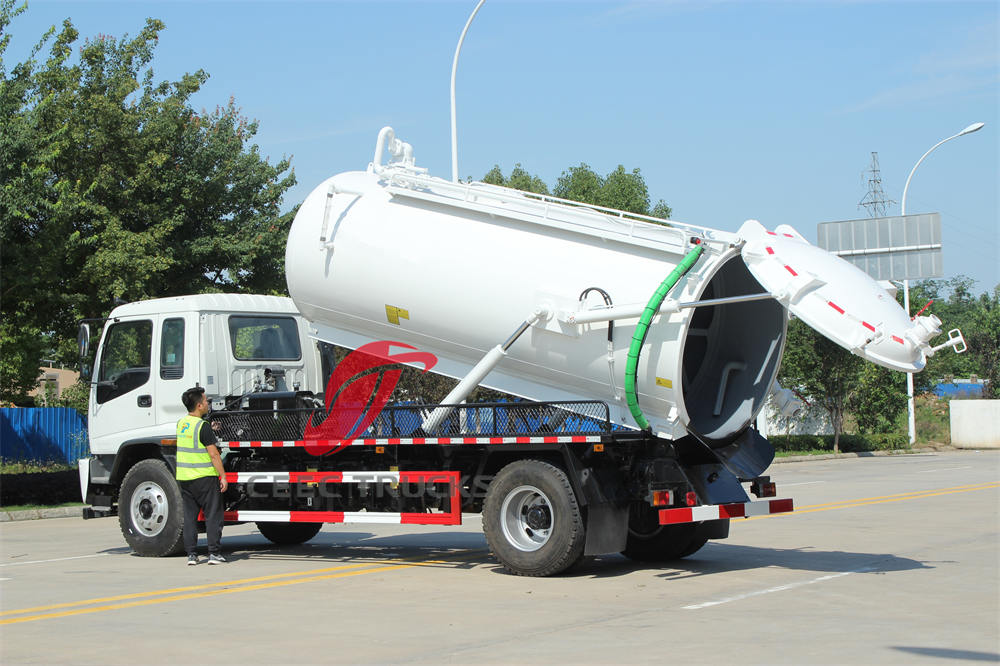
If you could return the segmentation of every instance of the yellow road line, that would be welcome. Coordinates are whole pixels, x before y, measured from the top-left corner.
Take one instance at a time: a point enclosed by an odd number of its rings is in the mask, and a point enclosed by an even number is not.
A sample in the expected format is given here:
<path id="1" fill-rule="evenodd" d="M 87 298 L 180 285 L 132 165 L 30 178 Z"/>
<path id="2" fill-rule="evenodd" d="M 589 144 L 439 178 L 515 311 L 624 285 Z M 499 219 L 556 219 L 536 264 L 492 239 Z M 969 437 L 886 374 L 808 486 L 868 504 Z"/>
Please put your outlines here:
<path id="1" fill-rule="evenodd" d="M 406 559 L 362 563 L 301 572 L 226 581 L 216 583 L 87 600 L 46 606 L 5 611 L 5 615 L 29 613 L 60 608 L 79 607 L 57 612 L 7 618 L 0 621 L 1 625 L 48 619 L 176 601 L 222 595 L 238 592 L 258 590 L 379 572 L 431 565 L 443 564 L 467 558 L 472 554 L 485 551 L 464 551 L 462 556 L 438 560 Z M 125 602 L 96 606 L 92 605 L 108 601 L 121 601 Z M 205 590 L 184 594 L 170 594 L 178 591 Z M 258 581 L 269 581 L 250 585 L 244 584 Z M 236 586 L 219 589 L 208 589 L 223 586 Z M 123 601 L 127 599 L 137 599 L 134 601 Z M 321 573 L 335 571 L 339 573 Z M 282 578 L 287 580 L 274 580 Z"/>
<path id="2" fill-rule="evenodd" d="M 856 498 L 848 500 L 842 500 L 835 502 L 803 506 L 803 509 L 816 507 L 831 506 L 842 504 L 849 502 L 866 502 L 876 500 L 882 500 L 892 498 L 903 498 L 913 496 L 921 496 L 928 492 L 949 491 L 957 491 L 963 489 L 977 490 L 986 487 L 997 487 L 996 482 L 982 482 L 982 483 L 963 485 L 937 489 L 928 489 L 895 494 L 862 498 Z"/>
<path id="3" fill-rule="evenodd" d="M 784 516 L 791 516 L 809 513 L 903 501 L 953 494 L 1000 488 L 1000 483 L 986 483 L 973 486 L 963 486 L 925 491 L 921 492 L 851 500 L 845 500 L 836 503 L 809 505 L 797 508 L 793 512 L 773 514 L 751 517 L 745 520 L 754 520 Z"/>
<path id="4" fill-rule="evenodd" d="M 0 616 L 56 609 L 82 605 L 102 603 L 182 592 L 186 592 L 230 585 L 237 585 L 275 579 L 325 573 L 334 571 L 400 562 L 400 560 L 379 560 L 301 572 L 288 573 L 211 583 L 152 591 L 99 598 L 12 610 L 0 612 Z"/>

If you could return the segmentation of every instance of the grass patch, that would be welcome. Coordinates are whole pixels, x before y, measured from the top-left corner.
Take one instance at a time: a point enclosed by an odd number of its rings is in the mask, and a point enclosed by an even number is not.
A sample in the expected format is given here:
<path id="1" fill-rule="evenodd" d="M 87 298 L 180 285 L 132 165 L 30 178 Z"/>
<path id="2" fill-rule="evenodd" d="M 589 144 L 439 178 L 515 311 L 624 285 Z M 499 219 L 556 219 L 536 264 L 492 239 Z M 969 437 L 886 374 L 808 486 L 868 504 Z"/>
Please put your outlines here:
<path id="1" fill-rule="evenodd" d="M 77 466 L 61 462 L 55 462 L 51 461 L 43 462 L 38 461 L 14 462 L 2 461 L 0 464 L 0 474 L 14 474 L 37 473 L 62 472 L 64 471 L 77 470 Z"/>
<path id="2" fill-rule="evenodd" d="M 779 458 L 795 456 L 818 455 L 825 455 L 833 453 L 832 448 L 827 450 L 815 449 L 794 450 L 776 451 L 775 457 Z"/>
<path id="3" fill-rule="evenodd" d="M 29 504 L 5 506 L 0 506 L 0 511 L 15 511 L 38 510 L 67 507 L 83 507 L 87 505 L 77 502 L 71 502 L 52 505 L 45 505 Z"/>

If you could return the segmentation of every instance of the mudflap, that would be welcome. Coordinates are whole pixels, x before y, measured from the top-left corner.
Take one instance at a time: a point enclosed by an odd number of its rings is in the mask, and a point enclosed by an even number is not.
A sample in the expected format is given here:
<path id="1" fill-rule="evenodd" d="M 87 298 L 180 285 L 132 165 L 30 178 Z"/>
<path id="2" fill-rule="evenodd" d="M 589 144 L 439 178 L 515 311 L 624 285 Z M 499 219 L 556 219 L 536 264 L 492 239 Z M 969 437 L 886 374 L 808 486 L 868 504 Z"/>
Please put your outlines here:
<path id="1" fill-rule="evenodd" d="M 625 548 L 628 532 L 628 504 L 617 496 L 621 491 L 621 483 L 613 471 L 599 468 L 586 468 L 579 471 L 579 478 L 586 505 L 586 536 L 584 556 L 589 556 L 621 552 Z"/>
<path id="2" fill-rule="evenodd" d="M 740 436 L 728 445 L 713 451 L 726 466 L 731 471 L 741 479 L 754 479 L 766 470 L 774 460 L 775 454 L 774 446 L 754 428 L 747 428 Z"/>
<path id="3" fill-rule="evenodd" d="M 737 477 L 725 466 L 721 464 L 701 464 L 686 467 L 685 472 L 689 481 L 694 488 L 703 504 L 720 504 L 749 502 L 750 498 Z"/>

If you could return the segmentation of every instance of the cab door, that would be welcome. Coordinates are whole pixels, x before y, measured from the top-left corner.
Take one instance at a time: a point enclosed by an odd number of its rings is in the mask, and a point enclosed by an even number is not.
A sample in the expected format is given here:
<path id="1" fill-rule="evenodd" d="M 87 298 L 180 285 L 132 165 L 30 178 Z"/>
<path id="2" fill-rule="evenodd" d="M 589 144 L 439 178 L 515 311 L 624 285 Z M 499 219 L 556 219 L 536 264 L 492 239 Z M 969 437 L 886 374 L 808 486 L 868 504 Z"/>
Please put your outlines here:
<path id="1" fill-rule="evenodd" d="M 155 371 L 156 397 L 154 404 L 156 422 L 164 426 L 171 433 L 177 421 L 187 413 L 180 399 L 184 391 L 197 385 L 204 386 L 199 376 L 198 365 L 198 328 L 196 315 L 188 313 L 162 315 L 158 324 L 158 333 L 154 349 L 157 362 Z"/>
<path id="2" fill-rule="evenodd" d="M 156 383 L 152 377 L 153 346 L 158 316 L 118 320 L 106 326 L 94 375 L 96 383 L 91 393 L 89 428 L 92 453 L 114 453 L 123 441 L 157 434 L 154 408 Z"/>

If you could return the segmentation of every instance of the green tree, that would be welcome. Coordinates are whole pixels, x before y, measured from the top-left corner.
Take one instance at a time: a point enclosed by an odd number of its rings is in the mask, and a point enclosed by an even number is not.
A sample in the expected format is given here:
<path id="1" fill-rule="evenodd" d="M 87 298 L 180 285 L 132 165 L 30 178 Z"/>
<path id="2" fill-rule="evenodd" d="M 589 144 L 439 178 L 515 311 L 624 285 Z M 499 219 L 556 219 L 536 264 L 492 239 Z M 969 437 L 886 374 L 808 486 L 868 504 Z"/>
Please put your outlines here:
<path id="1" fill-rule="evenodd" d="M 213 291 L 284 292 L 283 247 L 294 212 L 280 214 L 281 195 L 296 182 L 287 158 L 272 166 L 252 143 L 258 124 L 244 118 L 232 100 L 210 112 L 195 112 L 189 101 L 209 76 L 201 70 L 172 82 L 154 82 L 151 64 L 162 22 L 150 18 L 136 37 L 89 39 L 77 48 L 78 33 L 69 20 L 45 33 L 25 61 L 9 66 L 4 58 L 10 39 L 9 25 L 25 8 L 15 8 L 12 0 L 0 0 L 0 186 L 0 237 L 3 266 L 0 385 L 5 400 L 23 395 L 28 374 L 37 374 L 40 355 L 32 336 L 52 331 L 61 357 L 70 356 L 78 318 L 106 316 L 115 298 L 137 299 Z"/>
<path id="2" fill-rule="evenodd" d="M 532 175 L 525 170 L 520 163 L 516 163 L 509 177 L 505 177 L 500 167 L 496 165 L 483 177 L 482 182 L 495 185 L 507 187 L 533 193 L 547 195 L 549 191 L 547 186 L 541 178 L 536 175 Z"/>
<path id="3" fill-rule="evenodd" d="M 991 395 L 997 396 L 997 376 L 1000 370 L 1000 284 L 991 291 L 975 296 L 975 281 L 966 276 L 960 275 L 947 280 L 922 280 L 911 288 L 911 302 L 914 313 L 931 300 L 926 312 L 934 314 L 941 319 L 943 332 L 956 328 L 962 331 L 967 343 L 968 353 L 956 354 L 949 350 L 944 350 L 929 358 L 925 369 L 915 377 L 915 387 L 918 392 L 926 391 L 947 377 L 966 377 L 974 375 L 991 380 L 986 390 Z M 931 342 L 940 344 L 945 338 L 941 337 Z"/>
<path id="4" fill-rule="evenodd" d="M 649 191 L 638 167 L 629 172 L 621 165 L 603 178 L 585 163 L 564 170 L 553 190 L 554 196 L 561 198 L 638 214 L 666 218 L 672 216 L 672 210 L 662 199 L 650 210 Z M 530 175 L 518 162 L 512 171 L 510 177 L 505 177 L 498 164 L 483 176 L 482 182 L 540 194 L 549 194 L 548 186 L 537 176 Z"/>
<path id="5" fill-rule="evenodd" d="M 907 403 L 905 373 L 891 370 L 872 363 L 865 362 L 861 364 L 855 377 L 853 390 L 848 395 L 847 408 L 856 421 L 858 429 L 861 433 L 879 433 L 892 432 L 895 428 L 896 418 L 906 409 Z"/>
<path id="6" fill-rule="evenodd" d="M 821 405 L 828 412 L 834 431 L 834 451 L 839 452 L 839 436 L 843 432 L 844 418 L 849 402 L 857 387 L 857 377 L 864 361 L 815 331 L 798 319 L 793 319 L 789 324 L 787 341 L 778 379 L 782 385 L 795 390 L 807 397 L 812 403 Z"/>

